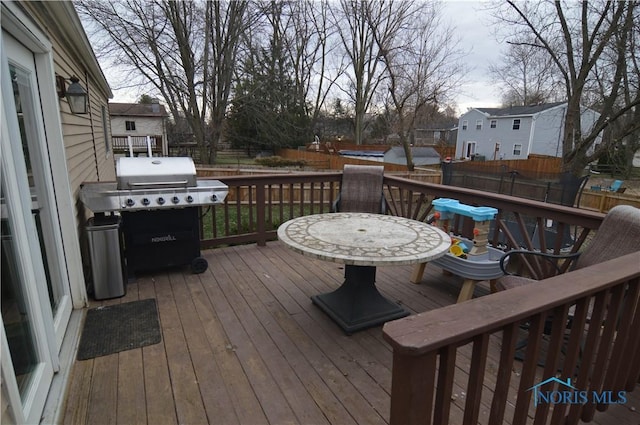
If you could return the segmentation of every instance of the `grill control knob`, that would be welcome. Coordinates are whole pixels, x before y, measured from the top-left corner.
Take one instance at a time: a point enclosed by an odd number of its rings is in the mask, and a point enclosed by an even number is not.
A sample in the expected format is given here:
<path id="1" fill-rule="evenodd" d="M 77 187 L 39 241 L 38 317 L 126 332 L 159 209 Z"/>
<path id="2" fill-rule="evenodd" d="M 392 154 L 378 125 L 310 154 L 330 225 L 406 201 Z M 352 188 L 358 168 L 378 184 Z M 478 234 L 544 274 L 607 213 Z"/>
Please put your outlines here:
<path id="1" fill-rule="evenodd" d="M 157 203 L 160 205 L 164 205 L 165 203 L 165 199 L 163 197 L 159 197 L 157 200 Z"/>
<path id="2" fill-rule="evenodd" d="M 133 207 L 135 205 L 135 201 L 131 198 L 127 198 L 125 202 L 126 206 L 129 207 Z"/>
<path id="3" fill-rule="evenodd" d="M 171 200 L 173 204 L 177 204 L 181 201 L 180 200 L 177 196 L 173 196 Z"/>
<path id="4" fill-rule="evenodd" d="M 192 196 L 190 195 L 189 194 L 186 198 L 187 203 L 192 203 L 194 200 Z"/>
<path id="5" fill-rule="evenodd" d="M 213 202 L 217 201 L 217 195 L 215 194 L 214 193 L 211 197 L 211 201 Z"/>
<path id="6" fill-rule="evenodd" d="M 144 206 L 148 206 L 150 204 L 150 200 L 147 198 L 143 198 L 142 201 L 141 201 Z"/>

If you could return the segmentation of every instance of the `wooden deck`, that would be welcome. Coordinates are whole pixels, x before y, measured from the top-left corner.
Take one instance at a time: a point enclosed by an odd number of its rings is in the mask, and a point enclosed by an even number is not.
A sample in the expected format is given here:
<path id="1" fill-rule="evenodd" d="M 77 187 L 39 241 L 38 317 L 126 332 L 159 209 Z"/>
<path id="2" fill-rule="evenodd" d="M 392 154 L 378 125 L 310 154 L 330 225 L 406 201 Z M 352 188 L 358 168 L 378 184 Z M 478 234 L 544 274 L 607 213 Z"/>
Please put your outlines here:
<path id="1" fill-rule="evenodd" d="M 64 424 L 382 424 L 388 423 L 390 401 L 392 352 L 378 327 L 347 336 L 323 313 L 311 303 L 310 296 L 335 289 L 343 280 L 343 265 L 308 258 L 292 252 L 278 242 L 269 242 L 266 247 L 248 245 L 204 251 L 210 268 L 202 275 L 192 275 L 185 269 L 156 273 L 141 277 L 128 286 L 126 297 L 103 303 L 110 304 L 156 297 L 163 336 L 162 343 L 75 363 L 65 410 Z M 382 293 L 416 313 L 455 303 L 463 279 L 443 275 L 440 269 L 428 265 L 422 285 L 409 284 L 412 266 L 396 266 L 377 269 L 377 283 Z M 595 424 L 640 425 L 640 389 L 636 389 L 626 404 L 611 407 L 606 413 L 597 413 Z M 467 354 L 462 349 L 458 358 L 456 382 L 466 379 Z M 464 404 L 465 393 L 454 390 L 456 399 L 452 408 L 452 424 L 462 421 L 455 404 Z M 490 360 L 487 365 L 487 375 L 496 376 Z M 487 288 L 478 287 L 475 296 L 487 294 Z M 499 347 L 494 343 L 490 348 L 497 358 Z"/>

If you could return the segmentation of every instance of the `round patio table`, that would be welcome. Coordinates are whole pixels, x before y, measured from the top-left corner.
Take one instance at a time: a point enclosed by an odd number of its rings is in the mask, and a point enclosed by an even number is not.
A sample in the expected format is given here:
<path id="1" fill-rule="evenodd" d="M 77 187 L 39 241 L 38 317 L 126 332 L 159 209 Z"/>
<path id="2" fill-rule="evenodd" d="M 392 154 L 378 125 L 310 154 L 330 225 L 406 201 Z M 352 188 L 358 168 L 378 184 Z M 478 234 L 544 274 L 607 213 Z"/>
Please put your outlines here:
<path id="1" fill-rule="evenodd" d="M 450 247 L 450 236 L 434 226 L 422 222 L 401 217 L 378 214 L 348 212 L 307 215 L 287 221 L 278 228 L 278 238 L 291 249 L 306 256 L 345 264 L 345 281 L 339 288 L 331 292 L 311 297 L 313 303 L 325 312 L 348 334 L 409 315 L 407 310 L 382 296 L 375 286 L 375 274 L 377 266 L 423 263 L 443 256 Z"/>

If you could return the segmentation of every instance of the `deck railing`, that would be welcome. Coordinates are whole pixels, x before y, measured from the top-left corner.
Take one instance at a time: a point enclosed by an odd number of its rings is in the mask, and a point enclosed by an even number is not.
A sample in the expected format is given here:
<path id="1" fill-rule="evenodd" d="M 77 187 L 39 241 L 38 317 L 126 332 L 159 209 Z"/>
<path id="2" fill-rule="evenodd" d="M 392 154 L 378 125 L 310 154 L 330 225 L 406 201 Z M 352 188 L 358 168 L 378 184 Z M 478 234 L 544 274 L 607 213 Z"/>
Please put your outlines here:
<path id="1" fill-rule="evenodd" d="M 149 147 L 153 154 L 162 154 L 162 136 L 153 135 L 145 136 L 128 136 L 114 135 L 112 138 L 112 147 L 115 152 L 126 153 L 134 152 L 134 154 L 143 152 L 144 153 L 148 152 Z"/>
<path id="2" fill-rule="evenodd" d="M 612 403 L 625 403 L 625 393 L 634 390 L 640 376 L 640 313 L 638 305 L 640 290 L 640 252 L 541 281 L 536 284 L 513 289 L 385 324 L 383 330 L 385 338 L 393 347 L 393 366 L 390 424 L 445 424 L 452 423 L 477 424 L 481 414 L 485 423 L 498 424 L 506 421 L 513 424 L 538 423 L 574 424 L 581 420 L 587 422 L 592 420 L 597 409 L 604 412 Z M 451 411 L 457 355 L 465 348 L 469 353 L 467 386 L 456 391 L 466 392 L 466 401 L 457 413 L 463 420 L 452 420 Z M 501 348 L 498 358 L 491 358 L 488 353 L 490 339 L 496 339 Z M 514 360 L 516 345 L 524 347 L 524 361 Z M 498 373 L 494 381 L 488 383 L 486 371 L 489 367 Z"/>
<path id="3" fill-rule="evenodd" d="M 539 283 L 427 312 L 386 324 L 383 333 L 394 349 L 391 403 L 391 424 L 427 423 L 442 424 L 451 423 L 454 374 L 459 373 L 455 355 L 466 350 L 468 382 L 465 402 L 460 414 L 462 423 L 477 424 L 479 415 L 487 415 L 485 423 L 502 423 L 505 416 L 512 416 L 514 424 L 525 423 L 534 415 L 536 423 L 562 423 L 567 415 L 571 423 L 591 420 L 596 409 L 605 410 L 610 402 L 618 402 L 619 391 L 631 391 L 640 376 L 640 271 L 640 252 L 549 279 Z M 385 195 L 389 214 L 425 221 L 433 212 L 431 202 L 436 198 L 454 198 L 463 203 L 497 208 L 499 212 L 489 235 L 491 244 L 506 250 L 519 247 L 555 252 L 576 252 L 599 227 L 604 215 L 600 213 L 504 195 L 417 181 L 407 178 L 384 175 Z M 256 242 L 259 246 L 275 238 L 278 225 L 292 217 L 329 211 L 338 193 L 341 172 L 219 177 L 230 189 L 225 203 L 203 212 L 201 243 L 204 248 L 230 244 Z M 574 403 L 531 402 L 549 388 L 566 397 L 578 397 Z M 474 223 L 459 217 L 451 222 L 450 231 L 465 236 L 472 236 Z M 524 362 L 514 362 L 516 343 L 525 339 Z M 489 341 L 496 339 L 502 350 L 497 358 L 489 355 Z M 489 382 L 485 370 L 489 364 L 498 371 L 495 381 Z M 596 398 L 596 402 L 582 403 L 582 395 Z M 561 381 L 574 388 L 563 392 Z M 550 378 L 550 383 L 537 387 Z M 542 360 L 545 368 L 537 367 Z M 539 352 L 546 352 L 541 360 Z"/>
<path id="4" fill-rule="evenodd" d="M 424 222 L 433 212 L 431 204 L 432 199 L 445 197 L 457 199 L 462 203 L 494 207 L 499 210 L 498 218 L 491 229 L 490 240 L 495 247 L 523 247 L 558 252 L 569 250 L 577 251 L 593 229 L 597 229 L 603 217 L 601 213 L 497 194 L 480 192 L 475 190 L 422 182 L 408 178 L 385 175 L 385 196 L 390 214 L 411 218 Z M 319 173 L 280 174 L 241 176 L 223 176 L 217 177 L 229 186 L 229 194 L 224 204 L 215 206 L 203 212 L 202 247 L 207 248 L 229 244 L 255 242 L 262 246 L 267 240 L 275 240 L 277 227 L 283 222 L 291 218 L 308 214 L 328 212 L 338 193 L 341 173 L 337 172 Z M 451 224 L 451 231 L 467 237 L 472 237 L 473 224 L 460 217 Z"/>

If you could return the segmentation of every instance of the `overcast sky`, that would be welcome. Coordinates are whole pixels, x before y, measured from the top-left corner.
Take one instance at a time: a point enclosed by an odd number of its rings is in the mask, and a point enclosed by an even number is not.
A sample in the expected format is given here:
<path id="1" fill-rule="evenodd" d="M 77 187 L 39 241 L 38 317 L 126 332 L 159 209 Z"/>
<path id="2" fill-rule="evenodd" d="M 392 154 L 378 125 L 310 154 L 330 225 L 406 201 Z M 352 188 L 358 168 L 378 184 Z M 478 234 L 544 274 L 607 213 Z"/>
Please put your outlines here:
<path id="1" fill-rule="evenodd" d="M 500 105 L 500 93 L 494 87 L 488 74 L 489 64 L 496 64 L 499 60 L 503 45 L 497 42 L 492 34 L 491 22 L 487 13 L 482 10 L 482 3 L 477 1 L 465 1 L 445 0 L 443 8 L 444 19 L 450 22 L 453 27 L 457 28 L 461 41 L 462 50 L 469 51 L 466 61 L 470 71 L 461 89 L 461 93 L 457 98 L 459 112 L 464 113 L 470 107 L 496 107 Z"/>
<path id="2" fill-rule="evenodd" d="M 461 49 L 469 52 L 466 61 L 469 72 L 460 89 L 460 94 L 456 98 L 459 113 L 465 113 L 469 107 L 495 107 L 500 105 L 500 93 L 493 86 L 488 75 L 488 69 L 489 65 L 498 61 L 502 47 L 493 37 L 488 14 L 482 10 L 482 3 L 478 1 L 444 0 L 443 8 L 444 20 L 456 28 L 461 41 Z M 130 88 L 119 90 L 112 86 L 114 97 L 111 102 L 136 102 L 140 95 Z M 107 79 L 111 79 L 107 72 Z M 110 81 L 112 85 L 116 81 Z"/>

